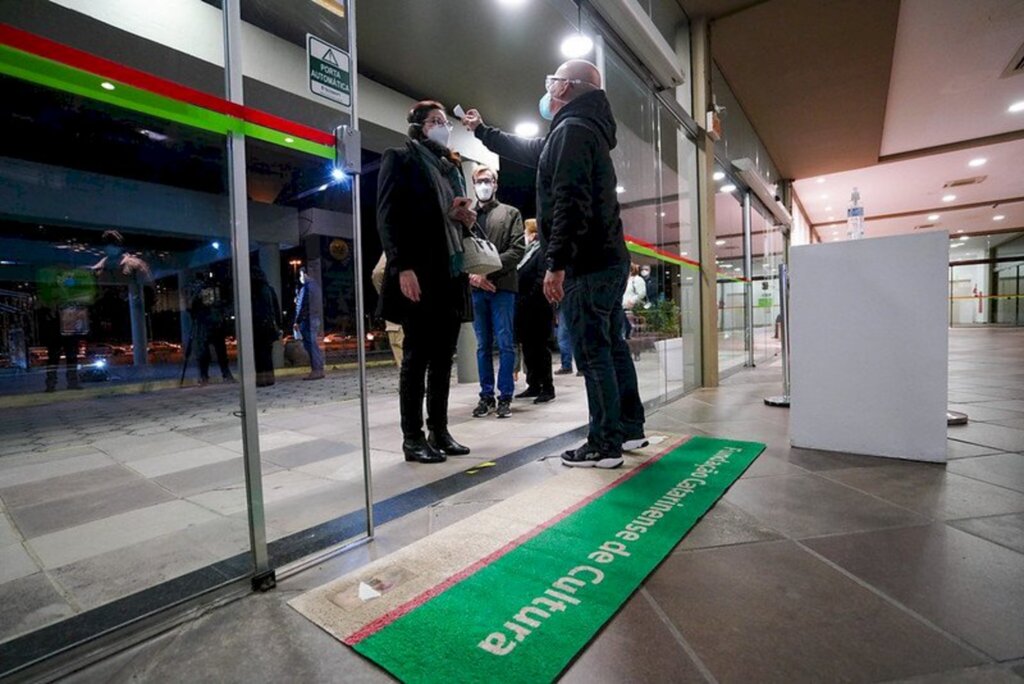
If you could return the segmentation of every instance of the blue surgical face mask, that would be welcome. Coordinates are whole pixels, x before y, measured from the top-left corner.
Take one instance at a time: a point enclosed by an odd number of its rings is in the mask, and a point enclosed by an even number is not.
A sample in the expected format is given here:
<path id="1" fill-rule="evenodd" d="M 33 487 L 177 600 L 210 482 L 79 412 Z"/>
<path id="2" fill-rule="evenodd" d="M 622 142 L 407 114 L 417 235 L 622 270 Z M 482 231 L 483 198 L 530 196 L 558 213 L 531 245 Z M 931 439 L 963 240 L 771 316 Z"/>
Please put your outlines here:
<path id="1" fill-rule="evenodd" d="M 546 92 L 539 102 L 539 111 L 541 116 L 546 120 L 552 120 L 554 115 L 551 109 L 551 94 Z"/>

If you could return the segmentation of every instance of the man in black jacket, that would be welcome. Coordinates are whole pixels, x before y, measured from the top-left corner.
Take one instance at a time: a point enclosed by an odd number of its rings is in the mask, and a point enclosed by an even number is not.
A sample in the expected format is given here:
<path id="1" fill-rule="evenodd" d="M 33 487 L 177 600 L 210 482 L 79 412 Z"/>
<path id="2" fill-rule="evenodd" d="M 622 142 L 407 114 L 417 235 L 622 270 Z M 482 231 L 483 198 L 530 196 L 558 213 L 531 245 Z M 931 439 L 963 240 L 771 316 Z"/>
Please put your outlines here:
<path id="1" fill-rule="evenodd" d="M 562 463 L 568 466 L 615 468 L 622 464 L 622 451 L 647 445 L 643 432 L 644 414 L 631 355 L 620 334 L 624 319 L 621 299 L 628 275 L 629 263 L 616 193 L 617 181 L 609 150 L 616 146 L 616 125 L 596 66 L 583 60 L 570 60 L 545 79 L 546 92 L 540 103 L 541 115 L 553 120 L 546 138 L 526 139 L 510 135 L 485 125 L 476 109 L 468 111 L 462 122 L 492 151 L 516 162 L 537 168 L 537 210 L 547 269 L 544 279 L 544 294 L 550 302 L 564 305 L 578 364 L 585 377 L 590 415 L 590 427 L 587 443 L 562 455 Z"/>

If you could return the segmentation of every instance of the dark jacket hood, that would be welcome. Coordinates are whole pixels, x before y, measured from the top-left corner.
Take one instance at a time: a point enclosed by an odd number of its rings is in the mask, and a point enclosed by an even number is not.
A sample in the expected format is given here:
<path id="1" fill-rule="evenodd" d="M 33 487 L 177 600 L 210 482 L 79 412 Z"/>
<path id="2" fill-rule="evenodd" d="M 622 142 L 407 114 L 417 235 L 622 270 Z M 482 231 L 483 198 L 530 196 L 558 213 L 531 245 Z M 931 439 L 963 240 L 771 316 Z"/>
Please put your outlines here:
<path id="1" fill-rule="evenodd" d="M 581 96 L 565 105 L 556 115 L 552 121 L 551 130 L 557 128 L 561 122 L 568 118 L 580 118 L 591 121 L 605 139 L 610 149 L 614 149 L 617 143 L 616 136 L 616 125 L 609 101 L 604 90 L 595 90 Z"/>

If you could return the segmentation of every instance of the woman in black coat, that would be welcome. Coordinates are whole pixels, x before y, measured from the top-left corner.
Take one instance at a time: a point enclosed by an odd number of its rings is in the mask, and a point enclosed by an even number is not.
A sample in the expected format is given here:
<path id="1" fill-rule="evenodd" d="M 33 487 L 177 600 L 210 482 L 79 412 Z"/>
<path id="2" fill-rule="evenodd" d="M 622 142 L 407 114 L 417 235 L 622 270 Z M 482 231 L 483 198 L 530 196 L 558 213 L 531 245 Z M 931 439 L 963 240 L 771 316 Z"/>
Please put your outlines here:
<path id="1" fill-rule="evenodd" d="M 403 359 L 400 374 L 400 408 L 405 460 L 431 464 L 444 461 L 447 455 L 466 455 L 471 450 L 455 441 L 448 430 L 448 400 L 452 362 L 461 323 L 473 318 L 468 279 L 461 269 L 462 239 L 465 229 L 476 220 L 466 195 L 460 161 L 447 147 L 451 128 L 442 103 L 424 100 L 413 107 L 407 118 L 409 139 L 403 147 L 386 149 L 381 161 L 378 192 L 378 228 L 388 263 L 378 312 L 384 319 L 401 324 L 405 334 Z M 423 400 L 427 398 L 427 437 L 423 432 Z"/>

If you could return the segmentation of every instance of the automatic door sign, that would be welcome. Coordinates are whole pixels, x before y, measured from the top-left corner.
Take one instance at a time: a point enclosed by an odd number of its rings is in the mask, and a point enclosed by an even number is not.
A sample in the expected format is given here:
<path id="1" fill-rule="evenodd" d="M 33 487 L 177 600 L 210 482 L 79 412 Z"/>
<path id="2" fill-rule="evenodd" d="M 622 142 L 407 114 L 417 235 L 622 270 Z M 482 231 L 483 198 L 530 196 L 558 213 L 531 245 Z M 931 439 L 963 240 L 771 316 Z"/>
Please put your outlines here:
<path id="1" fill-rule="evenodd" d="M 307 62 L 309 77 L 309 87 L 311 92 L 346 108 L 351 106 L 350 83 L 350 66 L 349 55 L 342 50 L 310 34 L 307 34 Z"/>

